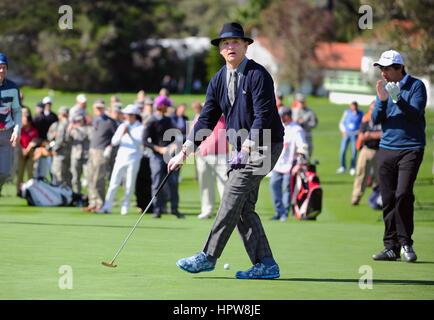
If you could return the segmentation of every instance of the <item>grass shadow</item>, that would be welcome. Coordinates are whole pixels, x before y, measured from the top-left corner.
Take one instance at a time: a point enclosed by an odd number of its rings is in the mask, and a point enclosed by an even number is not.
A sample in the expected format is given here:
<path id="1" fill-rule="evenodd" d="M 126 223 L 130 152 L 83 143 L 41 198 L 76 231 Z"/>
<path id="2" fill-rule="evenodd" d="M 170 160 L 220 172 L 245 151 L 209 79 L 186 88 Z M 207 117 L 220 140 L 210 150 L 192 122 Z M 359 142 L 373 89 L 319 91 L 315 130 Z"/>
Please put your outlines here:
<path id="1" fill-rule="evenodd" d="M 338 283 L 351 283 L 358 284 L 360 279 L 347 279 L 325 278 L 280 278 L 278 279 L 258 279 L 258 281 L 274 281 L 297 282 L 315 282 Z M 434 280 L 410 280 L 404 279 L 400 280 L 396 279 L 373 279 L 373 284 L 383 284 L 406 285 L 413 285 L 434 286 Z M 233 277 L 194 277 L 194 279 L 220 280 L 239 280 Z M 434 262 L 427 262 L 430 263 L 434 263 Z"/>
<path id="2" fill-rule="evenodd" d="M 56 226 L 75 227 L 86 227 L 107 228 L 122 228 L 129 229 L 133 226 L 127 225 L 109 225 L 87 224 L 77 224 L 55 223 L 32 222 L 9 221 L 0 221 L 0 224 L 9 224 L 28 225 L 49 226 L 53 226 L 58 227 Z M 140 229 L 150 229 L 173 230 L 187 230 L 190 228 L 180 227 L 174 227 L 152 226 L 138 226 L 135 228 Z"/>

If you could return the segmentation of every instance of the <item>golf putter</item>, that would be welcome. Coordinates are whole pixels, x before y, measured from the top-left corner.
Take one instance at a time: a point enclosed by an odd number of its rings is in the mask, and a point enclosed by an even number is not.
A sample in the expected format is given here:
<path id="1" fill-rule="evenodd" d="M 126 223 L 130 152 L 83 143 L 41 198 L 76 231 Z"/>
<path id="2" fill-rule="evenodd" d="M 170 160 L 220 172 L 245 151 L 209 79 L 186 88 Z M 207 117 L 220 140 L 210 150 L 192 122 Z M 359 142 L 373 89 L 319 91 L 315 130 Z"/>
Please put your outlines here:
<path id="1" fill-rule="evenodd" d="M 145 209 L 141 214 L 139 218 L 124 240 L 119 248 L 110 262 L 104 261 L 101 264 L 104 266 L 114 268 L 118 266 L 114 263 L 116 259 L 117 258 L 131 236 L 142 219 L 143 217 L 149 209 L 154 200 L 157 196 L 165 184 L 167 180 L 172 173 L 174 171 L 169 171 L 163 180 L 160 184 L 156 192 Z"/>

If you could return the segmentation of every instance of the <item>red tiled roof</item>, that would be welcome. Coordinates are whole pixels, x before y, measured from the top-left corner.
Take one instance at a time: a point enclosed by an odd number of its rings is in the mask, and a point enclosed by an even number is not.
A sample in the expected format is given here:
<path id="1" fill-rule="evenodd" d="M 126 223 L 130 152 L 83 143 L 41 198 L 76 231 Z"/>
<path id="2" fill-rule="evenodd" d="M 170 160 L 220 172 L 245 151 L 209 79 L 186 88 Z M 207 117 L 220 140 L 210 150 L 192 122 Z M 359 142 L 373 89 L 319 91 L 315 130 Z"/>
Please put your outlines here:
<path id="1" fill-rule="evenodd" d="M 339 43 L 335 42 L 327 43 L 323 42 L 319 43 L 315 50 L 318 65 L 324 68 L 329 69 L 337 69 L 356 70 L 360 70 L 361 64 L 361 60 L 363 56 L 364 52 L 363 46 L 347 43 Z"/>

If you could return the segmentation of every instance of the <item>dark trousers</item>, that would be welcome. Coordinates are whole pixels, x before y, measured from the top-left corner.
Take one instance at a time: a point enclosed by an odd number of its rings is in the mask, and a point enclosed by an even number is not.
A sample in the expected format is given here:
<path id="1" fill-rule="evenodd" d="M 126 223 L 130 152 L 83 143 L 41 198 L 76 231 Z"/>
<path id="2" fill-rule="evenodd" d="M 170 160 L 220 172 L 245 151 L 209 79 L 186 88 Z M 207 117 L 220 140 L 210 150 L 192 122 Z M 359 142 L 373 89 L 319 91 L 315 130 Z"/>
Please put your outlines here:
<path id="1" fill-rule="evenodd" d="M 178 189 L 179 169 L 178 171 L 173 172 L 167 181 L 167 184 L 163 188 L 154 201 L 153 206 L 153 213 L 158 214 L 166 213 L 166 204 L 167 200 L 170 200 L 171 206 L 171 214 L 177 214 L 178 212 L 179 198 Z M 152 177 L 152 195 L 155 195 L 157 191 L 159 186 L 168 172 L 167 169 L 167 164 L 164 160 L 163 156 L 155 153 L 150 157 L 150 166 Z"/>
<path id="2" fill-rule="evenodd" d="M 383 202 L 383 218 L 385 226 L 384 238 L 383 239 L 385 248 L 398 251 L 400 246 L 413 244 L 412 236 L 414 228 L 413 218 L 414 210 L 413 204 L 414 200 L 413 188 L 421 162 L 422 162 L 424 151 L 423 149 L 413 150 L 389 150 L 380 148 L 378 152 L 378 173 L 380 190 Z"/>
<path id="3" fill-rule="evenodd" d="M 135 192 L 137 204 L 137 207 L 143 211 L 152 199 L 152 182 L 150 164 L 150 160 L 148 156 L 143 156 L 141 160 L 139 169 L 136 181 Z M 151 205 L 147 213 L 153 213 L 153 206 Z"/>

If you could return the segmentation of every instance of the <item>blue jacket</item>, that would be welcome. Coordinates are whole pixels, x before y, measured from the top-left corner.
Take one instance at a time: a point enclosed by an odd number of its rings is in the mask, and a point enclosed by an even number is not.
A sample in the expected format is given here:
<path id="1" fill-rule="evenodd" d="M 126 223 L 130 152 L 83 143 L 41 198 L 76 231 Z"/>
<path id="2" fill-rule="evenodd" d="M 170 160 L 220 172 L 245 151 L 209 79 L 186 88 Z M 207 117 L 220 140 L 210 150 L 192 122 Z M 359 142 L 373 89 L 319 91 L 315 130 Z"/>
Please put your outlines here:
<path id="1" fill-rule="evenodd" d="M 410 76 L 406 76 L 400 83 L 400 94 L 396 104 L 393 102 L 390 96 L 388 101 L 383 102 L 377 97 L 372 116 L 373 123 L 382 125 L 383 134 L 380 143 L 380 147 L 385 149 L 396 150 L 419 149 L 424 148 L 426 143 L 425 138 L 425 110 L 427 99 L 427 95 L 425 86 L 421 80 L 414 78 Z"/>
<path id="2" fill-rule="evenodd" d="M 351 109 L 347 109 L 344 113 L 343 115 L 342 122 L 343 127 L 345 131 L 348 135 L 355 135 L 357 134 L 361 124 L 364 113 L 362 111 L 358 110 L 354 113 Z"/>
<path id="3" fill-rule="evenodd" d="M 248 133 L 248 137 L 239 138 L 228 134 L 229 143 L 240 150 L 242 144 L 246 138 L 256 142 L 262 145 L 262 133 L 264 129 L 271 129 L 271 142 L 283 142 L 284 129 L 277 110 L 276 105 L 273 80 L 264 67 L 252 60 L 248 60 L 247 64 L 239 81 L 234 103 L 231 107 L 228 96 L 227 81 L 226 75 L 227 71 L 227 67 L 223 66 L 212 79 L 207 87 L 206 100 L 203 109 L 193 129 L 189 135 L 188 140 L 193 141 L 197 147 L 210 133 L 217 123 L 222 113 L 225 117 L 227 130 L 232 129 L 237 133 L 241 129 L 245 129 Z M 209 134 L 205 136 L 198 134 L 201 139 L 194 139 L 196 132 L 203 129 L 208 129 Z"/>

